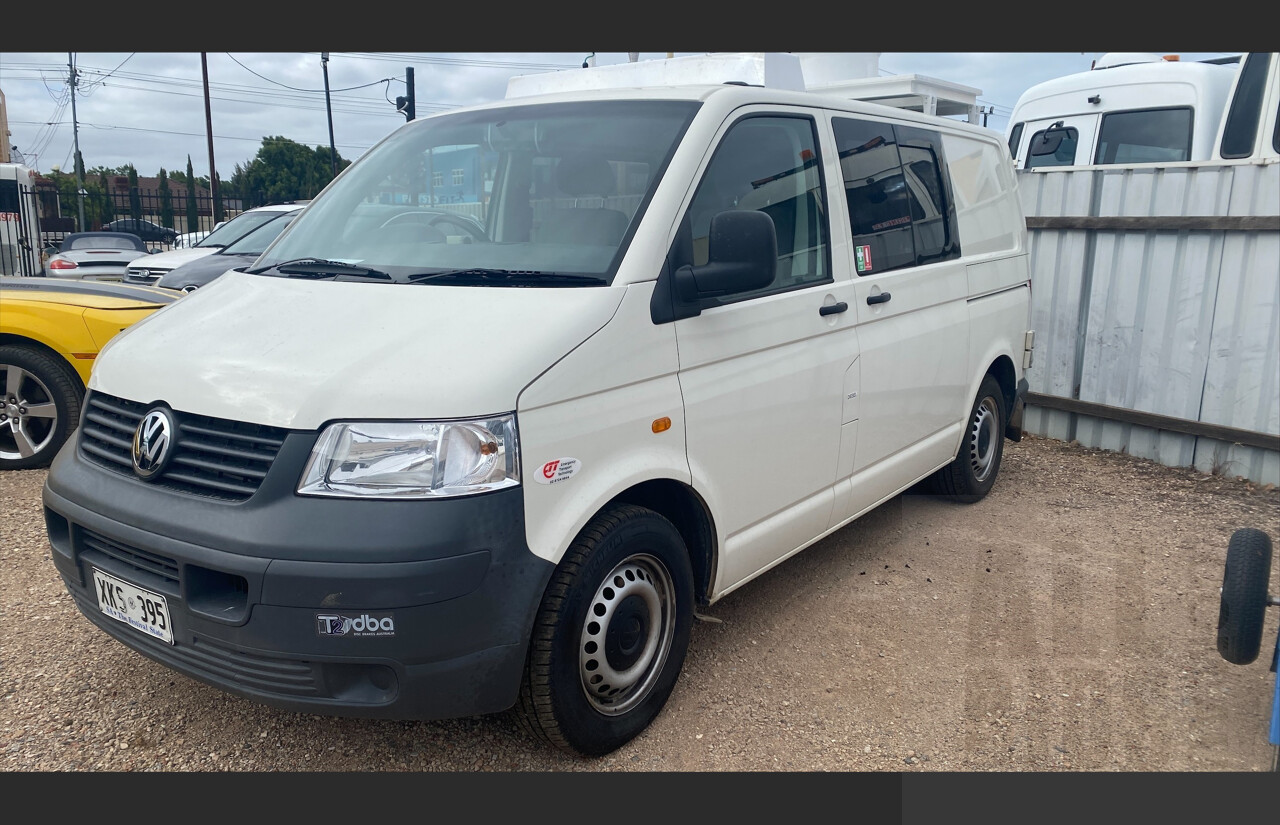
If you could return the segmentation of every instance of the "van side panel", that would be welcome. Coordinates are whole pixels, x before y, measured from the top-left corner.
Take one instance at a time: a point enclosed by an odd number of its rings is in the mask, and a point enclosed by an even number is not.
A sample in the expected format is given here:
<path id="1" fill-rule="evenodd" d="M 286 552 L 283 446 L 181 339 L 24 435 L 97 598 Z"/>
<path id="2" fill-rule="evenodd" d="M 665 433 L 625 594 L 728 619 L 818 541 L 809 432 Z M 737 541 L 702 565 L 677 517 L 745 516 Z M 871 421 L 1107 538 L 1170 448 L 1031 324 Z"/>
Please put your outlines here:
<path id="1" fill-rule="evenodd" d="M 640 482 L 661 478 L 690 483 L 674 333 L 671 324 L 655 325 L 649 320 L 653 281 L 628 286 L 615 316 L 598 332 L 553 365 L 519 394 L 517 408 L 528 545 L 534 554 L 555 564 L 587 521 L 614 496 Z M 654 433 L 654 421 L 669 418 L 670 429 Z"/>
<path id="2" fill-rule="evenodd" d="M 967 259 L 988 254 L 1025 252 L 1025 235 L 1021 230 L 1025 223 L 1017 193 L 1017 181 L 1004 147 L 999 144 L 943 131 L 942 137 L 951 177 L 954 203 L 956 207 L 963 252 Z M 989 284 L 976 291 L 971 283 L 970 295 L 989 289 Z M 1016 280 L 1025 280 L 1025 263 L 1023 277 Z"/>

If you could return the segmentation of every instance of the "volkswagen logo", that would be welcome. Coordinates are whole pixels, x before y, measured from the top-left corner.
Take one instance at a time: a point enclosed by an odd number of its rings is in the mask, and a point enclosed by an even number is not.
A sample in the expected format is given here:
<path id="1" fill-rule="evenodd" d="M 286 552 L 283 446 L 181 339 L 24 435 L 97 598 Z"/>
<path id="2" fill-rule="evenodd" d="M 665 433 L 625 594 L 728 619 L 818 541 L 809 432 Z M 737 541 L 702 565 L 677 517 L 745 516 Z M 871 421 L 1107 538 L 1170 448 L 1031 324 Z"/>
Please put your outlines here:
<path id="1" fill-rule="evenodd" d="M 132 449 L 132 460 L 135 473 L 144 480 L 152 478 L 162 471 L 167 463 L 175 430 L 173 422 L 168 412 L 161 408 L 154 408 L 143 417 L 134 434 Z"/>

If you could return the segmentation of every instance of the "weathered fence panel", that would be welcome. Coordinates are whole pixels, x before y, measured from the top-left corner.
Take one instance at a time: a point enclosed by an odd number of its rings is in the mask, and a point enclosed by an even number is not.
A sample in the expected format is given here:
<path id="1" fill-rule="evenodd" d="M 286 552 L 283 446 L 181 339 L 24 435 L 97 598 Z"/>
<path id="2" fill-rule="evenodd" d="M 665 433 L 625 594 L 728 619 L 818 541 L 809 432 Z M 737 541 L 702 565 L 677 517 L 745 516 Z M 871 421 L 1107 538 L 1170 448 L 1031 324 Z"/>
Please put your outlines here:
<path id="1" fill-rule="evenodd" d="M 1032 274 L 1033 326 L 1037 331 L 1035 360 L 1027 375 L 1033 392 L 1025 421 L 1029 432 L 1197 469 L 1280 485 L 1280 164 L 1242 162 L 1078 167 L 1019 171 L 1019 189 L 1028 223 Z"/>

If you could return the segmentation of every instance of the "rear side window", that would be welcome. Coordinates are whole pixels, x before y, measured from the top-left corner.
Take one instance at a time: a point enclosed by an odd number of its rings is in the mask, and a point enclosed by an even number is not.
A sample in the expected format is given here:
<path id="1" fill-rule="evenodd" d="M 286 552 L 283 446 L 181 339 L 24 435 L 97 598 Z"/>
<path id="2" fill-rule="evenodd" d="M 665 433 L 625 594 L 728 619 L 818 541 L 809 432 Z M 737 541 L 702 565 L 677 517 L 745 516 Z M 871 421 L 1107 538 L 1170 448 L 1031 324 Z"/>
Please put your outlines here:
<path id="1" fill-rule="evenodd" d="M 1009 150 L 1012 157 L 1016 159 L 1020 140 L 1024 129 L 1024 123 L 1018 123 L 1013 128 L 1010 134 L 1008 142 Z"/>
<path id="2" fill-rule="evenodd" d="M 956 218 L 940 135 L 932 130 L 837 117 L 833 121 L 853 239 L 856 271 L 860 275 L 873 274 L 960 256 Z"/>
<path id="3" fill-rule="evenodd" d="M 1028 154 L 1024 164 L 1025 168 L 1068 166 L 1074 165 L 1079 136 L 1077 128 L 1060 126 L 1036 132 L 1028 143 Z"/>
<path id="4" fill-rule="evenodd" d="M 1242 158 L 1252 155 L 1262 111 L 1262 103 L 1271 55 L 1267 53 L 1251 53 L 1246 57 L 1227 117 L 1220 152 L 1222 158 Z"/>
<path id="5" fill-rule="evenodd" d="M 1193 115 L 1190 107 L 1172 108 L 1106 113 L 1102 119 L 1095 164 L 1112 164 L 1189 161 L 1192 135 Z"/>

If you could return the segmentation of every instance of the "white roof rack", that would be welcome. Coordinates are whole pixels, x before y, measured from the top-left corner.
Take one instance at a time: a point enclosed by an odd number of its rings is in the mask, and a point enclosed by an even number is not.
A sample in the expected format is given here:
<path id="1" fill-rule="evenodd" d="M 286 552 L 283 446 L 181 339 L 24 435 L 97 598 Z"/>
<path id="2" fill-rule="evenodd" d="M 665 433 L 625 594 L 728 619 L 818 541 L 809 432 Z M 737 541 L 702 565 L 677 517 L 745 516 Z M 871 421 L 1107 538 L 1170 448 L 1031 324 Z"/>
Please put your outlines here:
<path id="1" fill-rule="evenodd" d="M 745 53 L 714 53 L 547 72 L 511 77 L 506 94 L 508 99 L 548 93 L 638 87 L 736 83 L 833 95 L 846 99 L 862 100 L 938 116 L 963 115 L 971 122 L 978 122 L 980 89 L 914 74 L 878 77 L 878 53 Z"/>

